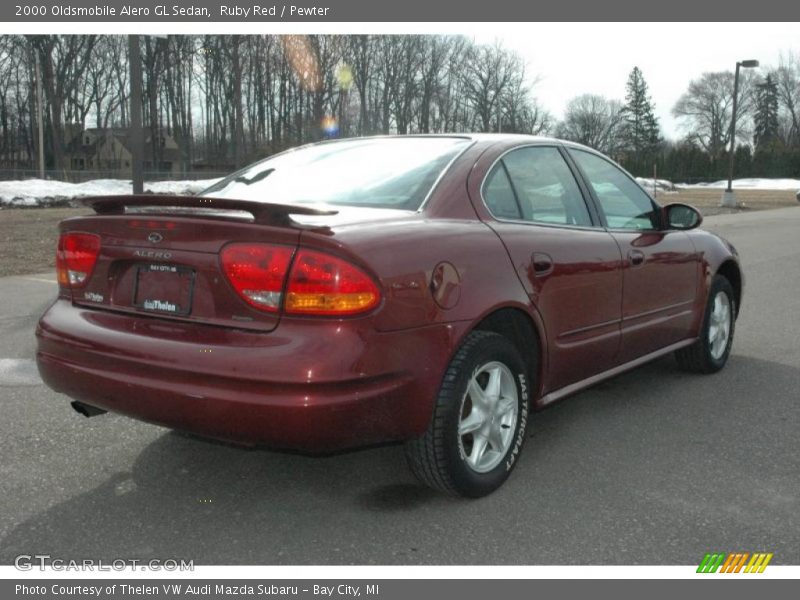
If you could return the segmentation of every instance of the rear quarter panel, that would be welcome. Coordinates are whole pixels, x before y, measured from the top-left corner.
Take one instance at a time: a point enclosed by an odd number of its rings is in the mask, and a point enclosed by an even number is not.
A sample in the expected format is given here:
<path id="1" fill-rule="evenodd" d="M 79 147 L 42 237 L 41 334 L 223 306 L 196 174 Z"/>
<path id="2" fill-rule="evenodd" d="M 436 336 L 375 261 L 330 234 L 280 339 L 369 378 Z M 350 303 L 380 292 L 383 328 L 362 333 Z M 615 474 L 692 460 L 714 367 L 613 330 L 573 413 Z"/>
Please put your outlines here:
<path id="1" fill-rule="evenodd" d="M 481 141 L 473 144 L 454 161 L 436 184 L 420 211 L 407 217 L 390 221 L 339 226 L 327 231 L 304 231 L 299 243 L 319 246 L 349 256 L 353 261 L 366 267 L 381 282 L 385 300 L 374 316 L 375 327 L 380 331 L 391 331 L 449 322 L 477 322 L 495 309 L 505 306 L 515 306 L 531 313 L 530 301 L 518 279 L 502 243 L 493 231 L 479 220 L 468 195 L 467 182 L 479 159 L 498 145 L 493 141 Z"/>
<path id="2" fill-rule="evenodd" d="M 363 266 L 378 279 L 384 293 L 383 303 L 374 315 L 374 324 L 378 331 L 392 331 L 458 321 L 476 321 L 496 308 L 513 305 L 529 310 L 526 294 L 511 266 L 506 250 L 497 236 L 484 224 L 477 220 L 433 219 L 421 213 L 403 220 L 367 226 L 363 224 L 338 229 L 329 235 L 305 231 L 301 237 L 301 245 L 311 245 L 327 249 Z"/>

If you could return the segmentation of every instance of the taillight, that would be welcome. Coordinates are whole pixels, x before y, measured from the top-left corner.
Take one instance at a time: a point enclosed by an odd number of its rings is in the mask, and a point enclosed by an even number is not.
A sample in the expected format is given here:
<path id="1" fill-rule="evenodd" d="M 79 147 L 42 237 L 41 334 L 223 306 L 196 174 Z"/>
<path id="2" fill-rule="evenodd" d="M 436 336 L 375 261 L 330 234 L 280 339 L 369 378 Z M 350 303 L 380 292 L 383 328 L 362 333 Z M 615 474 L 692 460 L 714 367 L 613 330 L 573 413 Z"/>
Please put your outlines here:
<path id="1" fill-rule="evenodd" d="M 287 314 L 322 315 L 352 315 L 367 311 L 377 306 L 380 301 L 380 291 L 373 279 L 357 267 L 339 258 L 320 252 L 302 249 L 298 251 L 292 263 L 293 249 L 285 246 L 262 244 L 234 243 L 223 248 L 220 257 L 224 273 L 240 297 L 253 307 L 268 312 L 278 312 L 282 307 Z"/>
<path id="2" fill-rule="evenodd" d="M 324 253 L 301 249 L 294 261 L 288 283 L 285 302 L 286 313 L 322 315 L 351 315 L 367 311 L 377 306 L 380 300 L 380 292 L 374 281 L 359 268 L 341 259 Z"/>
<path id="3" fill-rule="evenodd" d="M 234 243 L 227 246 L 221 251 L 221 262 L 225 274 L 237 293 L 248 303 L 258 309 L 270 312 L 277 312 L 280 308 L 284 282 L 294 249 L 288 247 L 259 244 Z"/>
<path id="4" fill-rule="evenodd" d="M 56 260 L 57 277 L 59 285 L 64 287 L 79 288 L 85 285 L 90 278 L 98 258 L 100 247 L 100 238 L 97 234 L 71 232 L 62 234 L 59 239 Z"/>

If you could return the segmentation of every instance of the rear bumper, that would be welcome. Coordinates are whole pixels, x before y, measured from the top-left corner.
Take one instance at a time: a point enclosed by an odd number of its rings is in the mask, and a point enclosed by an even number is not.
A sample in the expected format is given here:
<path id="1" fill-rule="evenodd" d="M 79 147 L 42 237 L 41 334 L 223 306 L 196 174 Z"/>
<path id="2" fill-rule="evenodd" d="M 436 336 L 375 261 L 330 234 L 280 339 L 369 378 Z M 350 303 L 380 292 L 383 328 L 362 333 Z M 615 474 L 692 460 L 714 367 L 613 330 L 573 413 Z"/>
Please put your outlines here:
<path id="1" fill-rule="evenodd" d="M 417 437 L 427 428 L 436 394 L 455 343 L 460 339 L 461 326 L 450 324 L 389 333 L 376 333 L 369 320 L 284 320 L 275 332 L 264 334 L 165 321 L 80 308 L 61 298 L 43 316 L 37 329 L 37 362 L 42 378 L 49 387 L 88 404 L 160 425 L 234 442 L 316 452 L 321 452 Z"/>

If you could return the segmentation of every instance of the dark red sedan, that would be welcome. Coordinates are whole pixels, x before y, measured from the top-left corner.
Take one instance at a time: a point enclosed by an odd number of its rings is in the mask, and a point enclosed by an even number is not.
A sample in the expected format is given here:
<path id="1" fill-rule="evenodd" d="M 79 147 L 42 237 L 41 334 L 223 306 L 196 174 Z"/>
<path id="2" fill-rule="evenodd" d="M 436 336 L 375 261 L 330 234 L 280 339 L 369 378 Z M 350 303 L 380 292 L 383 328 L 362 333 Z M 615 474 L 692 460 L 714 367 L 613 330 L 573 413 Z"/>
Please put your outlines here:
<path id="1" fill-rule="evenodd" d="M 383 137 L 325 142 L 282 153 L 241 170 L 195 197 L 101 197 L 88 200 L 97 215 L 64 220 L 57 252 L 59 296 L 39 322 L 37 361 L 47 385 L 72 397 L 76 410 L 89 416 L 109 410 L 211 438 L 316 452 L 394 441 L 405 441 L 410 469 L 425 483 L 450 493 L 479 497 L 499 487 L 512 470 L 525 439 L 531 410 L 673 351 L 682 367 L 705 374 L 721 369 L 728 358 L 743 288 L 737 252 L 725 240 L 697 228 L 702 218 L 693 208 L 678 203 L 661 208 L 621 167 L 589 148 L 557 140 L 509 135 Z"/>

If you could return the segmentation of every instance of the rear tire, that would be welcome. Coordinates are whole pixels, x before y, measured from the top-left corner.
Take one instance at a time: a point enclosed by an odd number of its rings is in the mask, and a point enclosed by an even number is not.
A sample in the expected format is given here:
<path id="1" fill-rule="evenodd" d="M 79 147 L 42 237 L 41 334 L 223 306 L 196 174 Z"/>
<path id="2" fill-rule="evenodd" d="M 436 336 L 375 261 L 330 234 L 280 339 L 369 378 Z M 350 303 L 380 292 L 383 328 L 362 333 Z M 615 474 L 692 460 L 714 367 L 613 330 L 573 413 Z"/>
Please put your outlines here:
<path id="1" fill-rule="evenodd" d="M 679 366 L 686 371 L 700 373 L 713 373 L 722 369 L 727 362 L 731 349 L 734 335 L 736 312 L 736 303 L 734 291 L 730 283 L 724 276 L 716 275 L 712 281 L 699 337 L 693 345 L 675 352 L 675 356 Z"/>
<path id="2" fill-rule="evenodd" d="M 449 365 L 439 391 L 430 425 L 423 436 L 406 444 L 405 449 L 408 464 L 415 476 L 424 484 L 450 494 L 475 498 L 490 494 L 504 483 L 516 463 L 525 439 L 528 421 L 530 384 L 527 378 L 527 368 L 515 346 L 505 337 L 492 332 L 476 331 L 469 334 Z"/>

